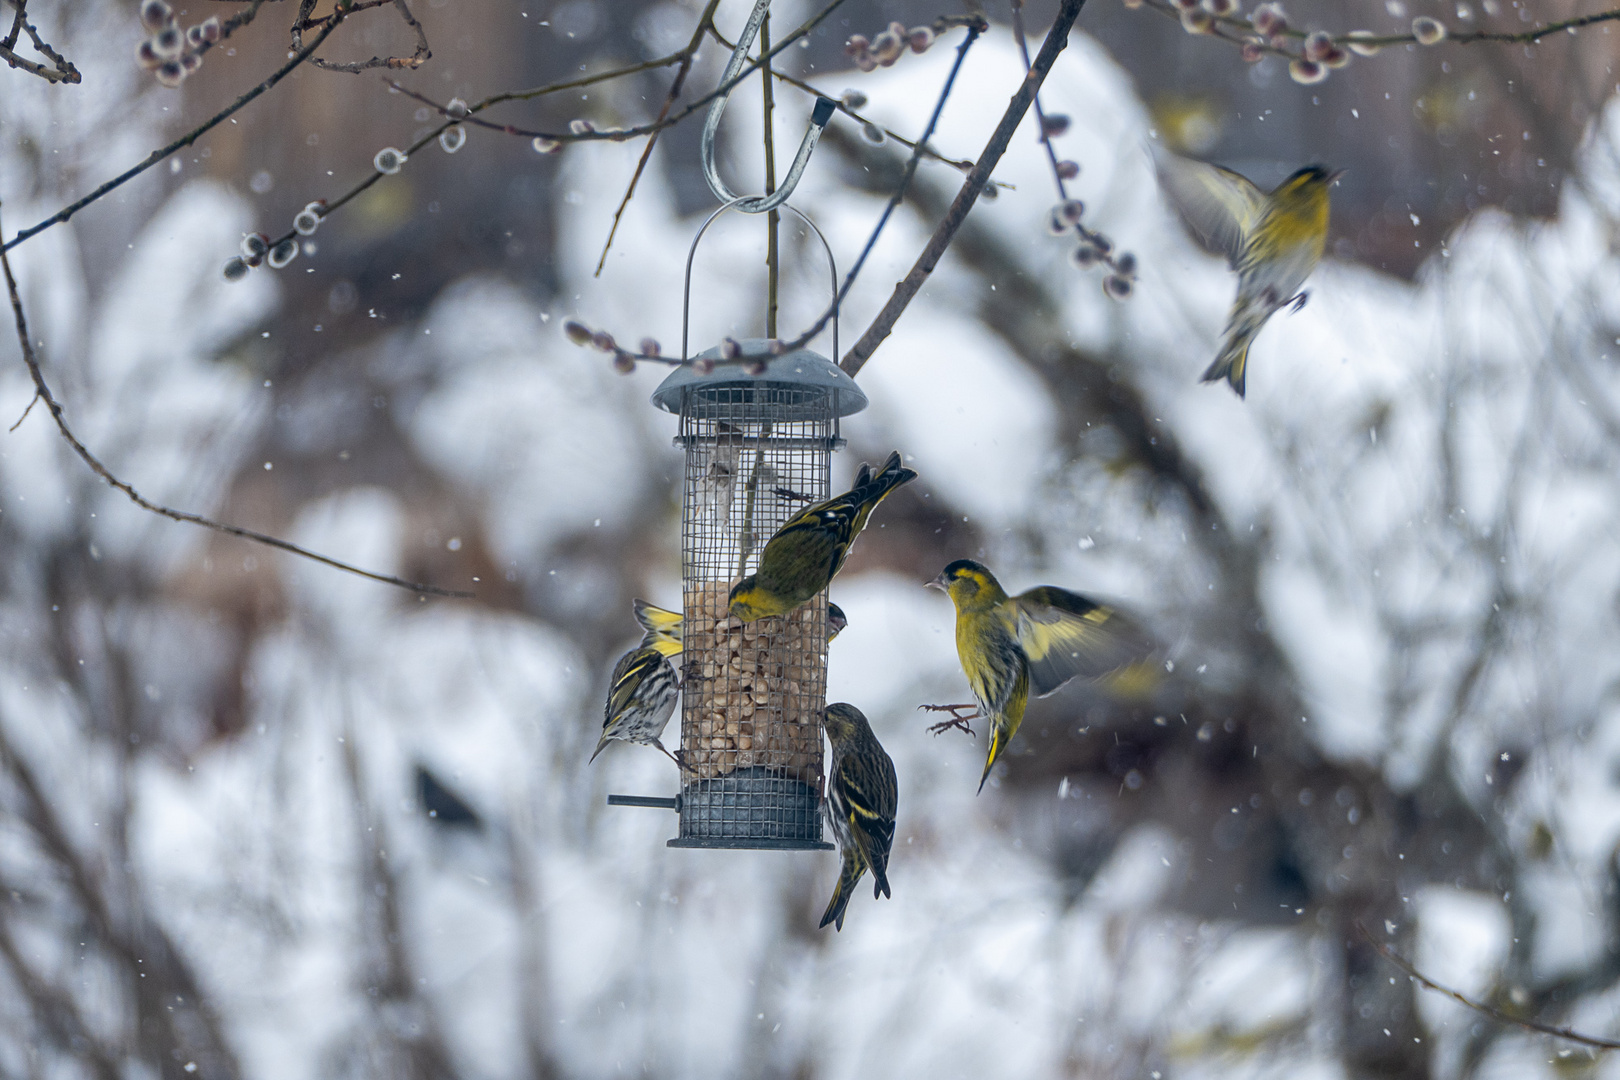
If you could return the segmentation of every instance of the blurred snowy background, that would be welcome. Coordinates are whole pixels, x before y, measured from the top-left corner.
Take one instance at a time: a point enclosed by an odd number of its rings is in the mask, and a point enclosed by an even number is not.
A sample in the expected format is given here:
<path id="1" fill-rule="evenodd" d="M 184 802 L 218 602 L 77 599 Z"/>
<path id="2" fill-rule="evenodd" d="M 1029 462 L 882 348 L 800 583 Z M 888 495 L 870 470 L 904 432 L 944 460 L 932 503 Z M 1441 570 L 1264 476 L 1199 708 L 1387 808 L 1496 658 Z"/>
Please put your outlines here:
<path id="1" fill-rule="evenodd" d="M 1308 88 L 1153 14 L 1093 0 L 1042 96 L 1064 114 L 1089 222 L 1140 258 L 1136 296 L 1115 304 L 1044 229 L 1053 189 L 1030 118 L 940 269 L 860 378 L 873 407 L 846 422 L 834 483 L 898 446 L 922 478 L 887 501 L 832 590 L 851 623 L 831 649 L 830 698 L 860 705 L 897 764 L 901 788 L 890 901 L 856 896 L 842 934 L 813 929 L 836 875 L 835 855 L 670 851 L 673 814 L 605 807 L 606 793 L 673 794 L 677 776 L 656 751 L 617 745 L 589 768 L 609 666 L 635 638 L 630 599 L 678 605 L 678 459 L 672 418 L 647 403 L 662 371 L 623 376 L 558 332 L 568 316 L 675 347 L 685 246 L 708 208 L 690 124 L 662 142 L 599 278 L 591 274 L 640 144 L 591 143 L 541 157 L 523 140 L 475 129 L 456 157 L 431 147 L 327 223 L 293 266 L 226 285 L 219 270 L 248 230 L 278 234 L 307 201 L 340 193 L 431 119 L 376 78 L 306 69 L 163 166 L 11 252 L 47 373 L 82 439 L 145 496 L 275 534 L 369 568 L 477 592 L 474 602 L 430 600 L 141 512 L 86 472 L 37 406 L 0 446 L 0 1077 L 795 1077 L 1615 1077 L 1620 1067 L 1581 1048 L 1490 1023 L 1413 985 L 1368 945 L 1360 925 L 1441 979 L 1511 1012 L 1611 1036 L 1620 1031 L 1620 499 L 1620 122 L 1606 25 L 1532 48 L 1389 50 Z M 95 2 L 29 11 L 86 79 L 66 87 L 0 68 L 0 210 L 10 237 L 211 114 L 283 60 L 290 5 L 271 5 L 179 91 L 162 90 L 134 65 L 135 5 Z M 956 557 L 984 559 L 1011 589 L 1053 583 L 1130 604 L 1173 646 L 1175 671 L 1151 703 L 1125 706 L 1074 686 L 1037 705 L 981 797 L 982 740 L 928 736 L 919 703 L 964 700 L 948 600 L 920 586 Z M 1268 325 L 1252 356 L 1248 402 L 1194 380 L 1212 354 L 1234 281 L 1191 242 L 1158 195 L 1143 146 L 1156 130 L 1270 184 L 1309 159 L 1349 168 L 1309 307 Z M 689 3 L 424 0 L 434 59 L 406 83 L 469 99 L 679 47 L 699 14 Z M 944 46 L 868 76 L 843 69 L 843 38 L 944 13 L 922 2 L 851 1 L 789 63 L 832 93 L 856 86 L 891 129 L 920 132 L 951 58 Z M 850 264 L 904 161 L 837 118 L 796 197 Z M 727 218 L 713 229 L 694 266 L 693 344 L 761 332 L 763 226 Z M 975 157 L 1021 76 L 1010 33 L 1001 23 L 971 52 L 934 142 L 948 157 Z M 846 346 L 889 296 L 961 179 L 926 163 L 846 308 Z M 658 107 L 668 76 L 647 76 L 508 111 L 513 123 L 632 123 Z M 1402 28 L 1414 12 L 1515 26 L 1519 3 L 1428 3 L 1301 6 L 1331 28 Z M 826 302 L 820 254 L 787 228 L 782 330 L 792 333 Z M 739 189 L 761 173 L 758 89 L 733 98 L 725 167 Z M 378 17 L 333 38 L 334 57 L 410 52 L 409 33 Z M 0 418 L 20 417 L 33 390 L 11 333 L 0 334 Z M 778 146 L 796 144 L 808 103 L 779 87 Z M 723 57 L 707 48 L 691 85 L 710 87 Z M 813 7 L 780 0 L 778 26 L 797 24 Z M 719 23 L 733 33 L 748 5 L 726 0 Z M 239 6 L 189 0 L 189 21 Z"/>

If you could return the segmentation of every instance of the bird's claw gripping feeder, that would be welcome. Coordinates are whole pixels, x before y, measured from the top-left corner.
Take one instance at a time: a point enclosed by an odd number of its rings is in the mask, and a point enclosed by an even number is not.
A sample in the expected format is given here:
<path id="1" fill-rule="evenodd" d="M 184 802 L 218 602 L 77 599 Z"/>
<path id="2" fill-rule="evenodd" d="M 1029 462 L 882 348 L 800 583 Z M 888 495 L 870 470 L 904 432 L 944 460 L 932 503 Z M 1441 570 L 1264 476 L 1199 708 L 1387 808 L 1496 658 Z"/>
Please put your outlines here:
<path id="1" fill-rule="evenodd" d="M 825 591 L 790 613 L 745 623 L 728 613 L 731 586 L 756 569 L 764 544 L 787 519 L 809 504 L 829 498 L 831 454 L 841 443 L 839 420 L 864 408 L 868 400 L 852 379 L 827 358 L 803 348 L 775 355 L 766 339 L 738 341 L 736 355 L 716 346 L 698 356 L 717 365 L 681 365 L 658 387 L 651 401 L 680 418 L 676 444 L 685 451 L 682 521 L 683 624 L 681 746 L 682 793 L 672 798 L 609 795 L 609 804 L 672 808 L 679 812 L 679 834 L 669 846 L 706 848 L 829 849 L 822 839 L 822 722 L 825 703 L 829 624 Z M 681 357 L 687 359 L 691 269 L 696 248 L 711 223 L 728 209 L 758 214 L 781 207 L 793 213 L 819 238 L 828 258 L 835 302 L 839 283 L 830 246 L 812 221 L 786 203 L 834 106 L 819 99 L 808 132 L 780 189 L 766 196 L 735 196 L 723 183 L 714 164 L 714 138 L 726 98 L 712 105 L 703 133 L 703 170 L 722 205 L 702 224 L 687 257 Z M 736 78 L 770 2 L 759 0 L 722 78 L 722 85 Z M 833 352 L 837 353 L 837 314 L 833 318 Z"/>

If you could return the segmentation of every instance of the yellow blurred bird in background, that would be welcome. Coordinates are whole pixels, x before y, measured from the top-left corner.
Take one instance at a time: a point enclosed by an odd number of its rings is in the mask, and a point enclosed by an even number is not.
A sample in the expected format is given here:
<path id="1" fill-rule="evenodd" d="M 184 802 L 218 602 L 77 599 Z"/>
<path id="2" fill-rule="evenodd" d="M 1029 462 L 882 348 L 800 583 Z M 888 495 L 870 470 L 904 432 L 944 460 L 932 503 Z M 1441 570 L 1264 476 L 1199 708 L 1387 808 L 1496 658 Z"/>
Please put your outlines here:
<path id="1" fill-rule="evenodd" d="M 894 451 L 875 475 L 868 464 L 862 463 L 851 491 L 808 507 L 787 520 L 764 546 L 756 573 L 743 578 L 730 592 L 729 613 L 745 622 L 791 612 L 825 589 L 839 569 L 875 506 L 893 490 L 917 477 L 917 472 L 902 465 L 899 451 Z"/>
<path id="2" fill-rule="evenodd" d="M 1153 155 L 1161 187 L 1187 223 L 1207 247 L 1224 255 L 1239 275 L 1238 293 L 1229 315 L 1219 355 L 1200 378 L 1206 382 L 1226 379 L 1241 399 L 1245 394 L 1247 357 L 1251 343 L 1272 314 L 1288 305 L 1302 306 L 1307 295 L 1298 290 L 1320 260 L 1324 250 L 1329 216 L 1329 188 L 1343 174 L 1315 164 L 1297 170 L 1268 195 L 1235 171 L 1184 158 L 1156 148 Z"/>
<path id="3" fill-rule="evenodd" d="M 945 590 L 957 608 L 956 637 L 959 658 L 980 712 L 991 724 L 989 751 L 979 787 L 980 792 L 996 760 L 1020 726 L 1031 690 L 1036 697 L 1048 695 L 1076 676 L 1107 680 L 1116 693 L 1138 695 L 1150 690 L 1158 675 L 1152 657 L 1158 647 L 1150 635 L 1121 611 L 1060 588 L 1038 587 L 1010 597 L 987 568 L 971 560 L 956 560 L 927 585 Z M 936 726 L 962 726 L 967 717 Z M 932 706 L 950 712 L 962 706 Z"/>

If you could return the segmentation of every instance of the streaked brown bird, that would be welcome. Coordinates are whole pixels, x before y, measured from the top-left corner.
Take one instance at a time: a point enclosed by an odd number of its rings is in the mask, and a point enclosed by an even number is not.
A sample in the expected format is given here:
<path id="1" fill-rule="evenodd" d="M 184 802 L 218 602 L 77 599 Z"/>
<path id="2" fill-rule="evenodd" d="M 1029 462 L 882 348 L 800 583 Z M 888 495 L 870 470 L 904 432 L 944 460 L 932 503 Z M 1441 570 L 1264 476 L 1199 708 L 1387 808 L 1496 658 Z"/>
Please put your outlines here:
<path id="1" fill-rule="evenodd" d="M 874 898 L 891 896 L 886 870 L 893 841 L 897 804 L 897 781 L 893 763 L 876 738 L 861 710 L 847 703 L 835 703 L 827 707 L 823 724 L 832 748 L 826 811 L 842 855 L 841 873 L 819 927 L 833 923 L 840 932 L 852 891 L 868 868 L 874 875 Z"/>

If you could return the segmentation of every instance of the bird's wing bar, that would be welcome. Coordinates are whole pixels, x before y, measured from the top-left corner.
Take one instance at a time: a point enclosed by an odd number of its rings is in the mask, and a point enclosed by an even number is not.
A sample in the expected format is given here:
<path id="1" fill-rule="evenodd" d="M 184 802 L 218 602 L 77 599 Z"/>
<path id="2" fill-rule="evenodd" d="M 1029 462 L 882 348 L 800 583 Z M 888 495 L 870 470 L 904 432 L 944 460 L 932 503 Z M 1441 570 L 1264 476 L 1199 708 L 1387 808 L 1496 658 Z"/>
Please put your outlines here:
<path id="1" fill-rule="evenodd" d="M 1155 147 L 1153 157 L 1161 186 L 1188 226 L 1207 247 L 1224 255 L 1234 267 L 1245 245 L 1246 237 L 1265 211 L 1266 197 L 1250 181 L 1237 173 L 1221 167 L 1180 157 Z"/>
<path id="2" fill-rule="evenodd" d="M 1051 693 L 1074 677 L 1097 678 L 1141 660 L 1153 652 L 1155 645 L 1151 637 L 1118 609 L 1096 603 L 1076 593 L 1053 587 L 1040 587 L 1026 591 L 1013 599 L 1017 614 L 1015 633 L 1028 661 L 1033 693 L 1040 697 Z"/>

